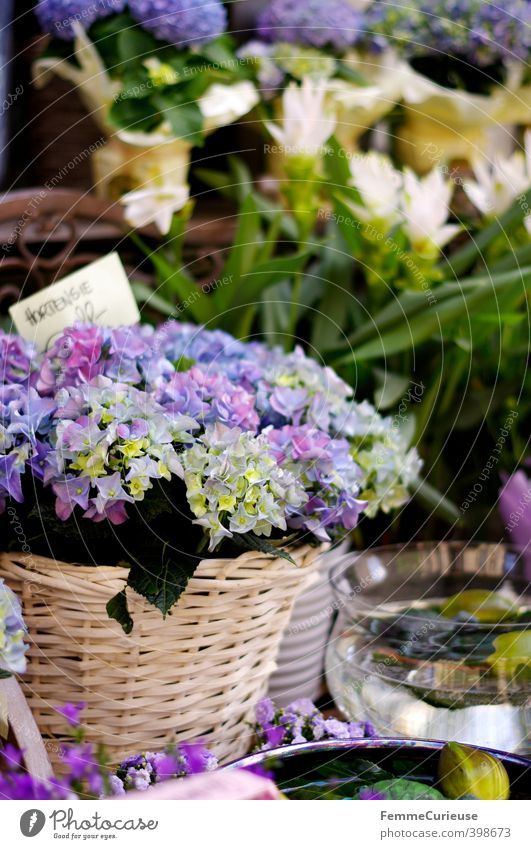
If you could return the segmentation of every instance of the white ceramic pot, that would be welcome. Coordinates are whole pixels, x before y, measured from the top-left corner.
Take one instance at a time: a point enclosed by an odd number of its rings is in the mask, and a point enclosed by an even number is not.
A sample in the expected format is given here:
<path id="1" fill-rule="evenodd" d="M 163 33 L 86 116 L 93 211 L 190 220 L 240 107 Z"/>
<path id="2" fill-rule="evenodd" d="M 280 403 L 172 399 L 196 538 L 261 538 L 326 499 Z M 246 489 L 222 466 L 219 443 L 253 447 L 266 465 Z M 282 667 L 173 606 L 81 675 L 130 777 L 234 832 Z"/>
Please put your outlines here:
<path id="1" fill-rule="evenodd" d="M 329 579 L 329 570 L 339 559 L 348 555 L 350 543 L 347 539 L 339 546 L 321 555 L 316 582 L 299 597 L 294 606 L 290 622 L 284 633 L 277 659 L 277 669 L 270 678 L 268 694 L 278 706 L 285 706 L 295 699 L 306 697 L 313 700 L 317 699 L 323 688 L 324 658 L 327 641 L 331 628 L 335 605 Z"/>

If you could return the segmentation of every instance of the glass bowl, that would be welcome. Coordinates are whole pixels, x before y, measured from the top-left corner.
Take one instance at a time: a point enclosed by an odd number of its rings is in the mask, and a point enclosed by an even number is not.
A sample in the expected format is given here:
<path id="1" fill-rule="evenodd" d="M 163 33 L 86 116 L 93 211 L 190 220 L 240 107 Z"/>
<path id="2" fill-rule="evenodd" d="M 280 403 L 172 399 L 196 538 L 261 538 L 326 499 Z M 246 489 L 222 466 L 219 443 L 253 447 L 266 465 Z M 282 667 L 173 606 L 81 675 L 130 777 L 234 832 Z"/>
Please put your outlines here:
<path id="1" fill-rule="evenodd" d="M 380 736 L 450 740 L 531 755 L 531 602 L 528 559 L 511 546 L 461 542 L 412 544 L 372 549 L 355 554 L 332 569 L 330 577 L 339 613 L 327 648 L 326 673 L 328 687 L 339 708 L 352 720 L 369 719 Z"/>
<path id="2" fill-rule="evenodd" d="M 272 771 L 274 780 L 281 791 L 289 798 L 328 799 L 327 791 L 338 792 L 338 784 L 348 791 L 345 785 L 354 775 L 364 774 L 369 785 L 379 778 L 373 774 L 372 764 L 399 778 L 407 778 L 432 786 L 436 785 L 439 755 L 444 743 L 440 741 L 365 738 L 357 740 L 325 741 L 289 745 L 250 755 L 228 765 L 224 769 L 242 768 Z M 508 774 L 510 782 L 510 798 L 514 800 L 531 798 L 530 786 L 531 762 L 525 758 L 492 750 L 487 750 L 502 761 Z"/>

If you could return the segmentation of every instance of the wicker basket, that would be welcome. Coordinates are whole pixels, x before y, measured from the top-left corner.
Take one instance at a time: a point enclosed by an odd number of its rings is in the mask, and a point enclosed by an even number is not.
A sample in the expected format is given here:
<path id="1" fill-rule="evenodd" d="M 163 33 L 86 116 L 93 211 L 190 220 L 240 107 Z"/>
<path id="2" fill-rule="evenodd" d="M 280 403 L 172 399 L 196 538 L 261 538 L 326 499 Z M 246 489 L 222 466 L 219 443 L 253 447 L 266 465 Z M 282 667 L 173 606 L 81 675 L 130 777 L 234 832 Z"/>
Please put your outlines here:
<path id="1" fill-rule="evenodd" d="M 59 744 L 48 749 L 57 762 L 65 723 L 53 708 L 60 703 L 86 701 L 83 719 L 90 740 L 104 744 L 113 762 L 142 750 L 157 750 L 174 741 L 201 739 L 223 761 L 243 756 L 251 739 L 246 721 L 252 717 L 255 702 L 266 693 L 269 675 L 274 669 L 279 643 L 296 597 L 314 578 L 318 550 L 305 545 L 294 552 L 299 569 L 284 560 L 249 552 L 233 560 L 215 559 L 202 561 L 176 607 L 166 620 L 141 597 L 128 590 L 129 606 L 136 625 L 128 637 L 117 623 L 107 617 L 105 602 L 124 586 L 128 570 L 120 567 L 86 567 L 34 556 L 0 553 L 0 573 L 21 599 L 31 641 L 28 670 L 22 683 L 43 739 Z"/>

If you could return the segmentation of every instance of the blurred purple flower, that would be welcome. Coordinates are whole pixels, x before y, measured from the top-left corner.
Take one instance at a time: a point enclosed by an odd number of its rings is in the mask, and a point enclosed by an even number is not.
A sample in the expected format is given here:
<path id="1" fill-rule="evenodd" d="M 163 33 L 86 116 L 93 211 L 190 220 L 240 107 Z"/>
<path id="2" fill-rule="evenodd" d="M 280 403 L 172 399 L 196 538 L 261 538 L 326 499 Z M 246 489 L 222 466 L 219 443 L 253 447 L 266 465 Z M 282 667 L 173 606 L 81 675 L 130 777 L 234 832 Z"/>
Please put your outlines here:
<path id="1" fill-rule="evenodd" d="M 157 38 L 183 48 L 208 43 L 222 34 L 227 27 L 227 14 L 220 0 L 129 0 L 129 7 L 132 16 L 143 28 L 153 33 Z"/>
<path id="2" fill-rule="evenodd" d="M 66 705 L 56 707 L 55 709 L 68 723 L 72 727 L 78 727 L 80 723 L 80 715 L 87 705 L 87 702 L 81 702 L 75 705 L 70 703 L 64 704 Z"/>

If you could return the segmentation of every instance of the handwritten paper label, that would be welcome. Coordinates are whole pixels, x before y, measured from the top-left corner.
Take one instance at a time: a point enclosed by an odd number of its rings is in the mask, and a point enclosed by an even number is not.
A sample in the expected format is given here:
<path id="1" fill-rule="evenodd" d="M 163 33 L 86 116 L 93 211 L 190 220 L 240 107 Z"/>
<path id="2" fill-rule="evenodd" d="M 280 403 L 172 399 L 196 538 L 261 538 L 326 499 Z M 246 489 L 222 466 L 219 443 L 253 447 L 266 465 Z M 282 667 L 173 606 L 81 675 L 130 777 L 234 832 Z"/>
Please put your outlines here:
<path id="1" fill-rule="evenodd" d="M 37 293 L 22 300 L 10 308 L 9 312 L 18 333 L 25 339 L 34 343 L 40 351 L 47 350 L 65 328 L 77 322 L 110 327 L 136 324 L 141 318 L 125 270 L 117 253 L 111 253 Z"/>

